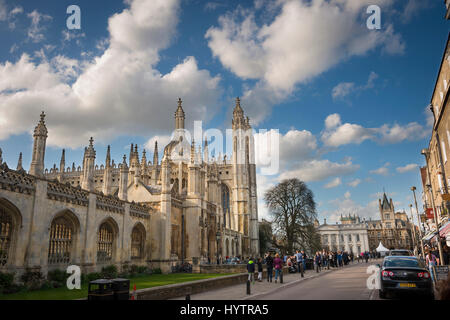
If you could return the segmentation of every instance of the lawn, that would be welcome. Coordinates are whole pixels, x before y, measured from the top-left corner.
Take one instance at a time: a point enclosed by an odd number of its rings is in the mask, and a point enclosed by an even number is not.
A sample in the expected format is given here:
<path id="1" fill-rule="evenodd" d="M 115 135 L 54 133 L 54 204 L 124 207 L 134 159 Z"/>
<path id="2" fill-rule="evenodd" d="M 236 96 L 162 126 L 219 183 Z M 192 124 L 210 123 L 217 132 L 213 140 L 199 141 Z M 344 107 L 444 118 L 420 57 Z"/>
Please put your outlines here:
<path id="1" fill-rule="evenodd" d="M 24 292 L 20 292 L 12 294 L 0 294 L 0 300 L 68 300 L 86 298 L 88 293 L 88 283 L 82 284 L 82 285 L 80 290 L 70 290 L 64 287 L 53 289 L 40 290 Z M 130 292 L 136 284 L 136 290 L 178 283 L 199 280 L 212 278 L 229 275 L 230 274 L 154 274 L 156 275 L 141 276 L 130 278 Z"/>

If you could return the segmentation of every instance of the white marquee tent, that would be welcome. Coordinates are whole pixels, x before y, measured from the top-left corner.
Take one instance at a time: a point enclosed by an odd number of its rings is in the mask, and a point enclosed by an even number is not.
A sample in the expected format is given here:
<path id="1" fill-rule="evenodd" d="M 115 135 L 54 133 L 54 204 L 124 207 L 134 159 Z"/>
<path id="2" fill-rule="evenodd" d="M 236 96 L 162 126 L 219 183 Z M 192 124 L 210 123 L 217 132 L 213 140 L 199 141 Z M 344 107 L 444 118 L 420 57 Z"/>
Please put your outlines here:
<path id="1" fill-rule="evenodd" d="M 389 249 L 385 248 L 381 242 L 380 240 L 379 246 L 376 249 L 376 251 L 381 253 L 382 257 L 383 256 L 387 253 L 385 252 L 389 252 Z"/>

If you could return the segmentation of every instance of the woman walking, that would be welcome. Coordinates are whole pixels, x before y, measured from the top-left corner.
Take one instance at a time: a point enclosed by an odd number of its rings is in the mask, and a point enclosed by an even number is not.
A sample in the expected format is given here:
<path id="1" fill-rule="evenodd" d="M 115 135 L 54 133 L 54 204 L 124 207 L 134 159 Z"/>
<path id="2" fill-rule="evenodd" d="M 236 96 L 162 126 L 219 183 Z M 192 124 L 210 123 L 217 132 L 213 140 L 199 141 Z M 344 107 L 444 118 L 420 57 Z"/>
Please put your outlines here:
<path id="1" fill-rule="evenodd" d="M 278 274 L 281 277 L 283 262 L 278 253 L 275 256 L 274 262 L 275 274 L 275 283 L 277 283 Z"/>
<path id="2" fill-rule="evenodd" d="M 439 260 L 430 250 L 427 255 L 426 258 L 426 264 L 428 265 L 430 272 L 432 280 L 433 281 L 435 281 L 434 278 L 433 266 L 439 265 Z"/>
<path id="3" fill-rule="evenodd" d="M 270 282 L 268 281 L 272 282 L 273 272 L 273 264 L 274 260 L 270 252 L 269 252 L 266 258 L 267 276 L 267 281 Z"/>
<path id="4" fill-rule="evenodd" d="M 258 282 L 262 282 L 262 278 L 263 270 L 262 261 L 261 257 L 259 258 L 258 259 L 257 265 L 258 273 Z"/>

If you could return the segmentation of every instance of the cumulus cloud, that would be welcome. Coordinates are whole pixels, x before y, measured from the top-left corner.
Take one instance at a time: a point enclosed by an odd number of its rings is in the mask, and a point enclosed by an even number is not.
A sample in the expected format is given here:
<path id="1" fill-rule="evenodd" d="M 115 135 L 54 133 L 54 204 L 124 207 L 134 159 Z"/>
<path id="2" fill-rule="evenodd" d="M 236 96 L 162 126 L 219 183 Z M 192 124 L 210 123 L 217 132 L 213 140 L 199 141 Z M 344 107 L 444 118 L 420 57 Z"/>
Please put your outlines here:
<path id="1" fill-rule="evenodd" d="M 356 187 L 362 182 L 361 179 L 355 179 L 351 181 L 346 184 L 350 186 L 352 187 Z"/>
<path id="2" fill-rule="evenodd" d="M 422 139 L 426 137 L 428 133 L 426 128 L 416 122 L 412 122 L 405 125 L 395 124 L 394 125 L 384 124 L 378 128 L 366 128 L 358 124 L 342 123 L 341 119 L 339 114 L 331 114 L 325 120 L 325 130 L 322 132 L 321 139 L 324 142 L 325 146 L 336 147 L 348 144 L 360 144 L 367 140 L 372 140 L 382 144 L 392 144 L 407 141 L 414 141 Z"/>
<path id="3" fill-rule="evenodd" d="M 417 164 L 410 164 L 406 165 L 402 167 L 398 167 L 397 166 L 396 171 L 400 173 L 404 173 L 410 171 L 416 170 L 418 166 Z"/>
<path id="4" fill-rule="evenodd" d="M 9 135 L 32 131 L 39 118 L 39 113 L 44 109 L 48 115 L 46 121 L 49 131 L 48 145 L 52 146 L 71 147 L 75 148 L 86 144 L 91 135 L 97 140 L 106 141 L 122 135 L 151 135 L 167 132 L 167 128 L 173 128 L 173 114 L 178 96 L 183 98 L 187 121 L 200 120 L 207 120 L 214 115 L 218 107 L 217 98 L 221 95 L 220 78 L 212 75 L 206 70 L 199 69 L 195 57 L 187 57 L 165 74 L 161 74 L 156 68 L 159 61 L 159 51 L 168 47 L 176 33 L 179 11 L 179 0 L 157 0 L 153 1 L 135 0 L 126 2 L 130 7 L 108 18 L 109 38 L 105 49 L 100 55 L 88 61 L 74 61 L 65 57 L 47 60 L 43 58 L 38 64 L 33 57 L 24 53 L 18 61 L 0 63 L 0 118 L 4 120 L 0 127 L 0 139 L 6 139 Z M 42 20 L 36 10 L 32 16 L 37 27 Z M 32 33 L 39 38 L 38 27 L 38 31 Z"/>
<path id="5" fill-rule="evenodd" d="M 392 25 L 386 24 L 385 28 L 378 32 L 367 32 L 363 12 L 368 5 L 374 4 L 381 5 L 385 11 L 390 10 L 393 0 L 333 0 L 329 1 L 315 0 L 311 1 L 303 0 L 281 1 L 276 2 L 277 14 L 270 20 L 264 19 L 260 24 L 258 18 L 265 13 L 259 13 L 258 8 L 239 8 L 220 17 L 217 26 L 209 28 L 205 36 L 214 57 L 218 58 L 223 66 L 242 79 L 257 79 L 257 84 L 245 88 L 244 96 L 249 97 L 249 113 L 255 121 L 263 119 L 269 112 L 272 105 L 278 103 L 290 95 L 297 85 L 307 82 L 341 62 L 354 56 L 361 56 L 378 47 L 391 54 L 400 52 L 404 45 L 400 35 L 394 32 Z M 268 10 L 273 11 L 273 6 Z"/>
<path id="6" fill-rule="evenodd" d="M 385 165 L 377 169 L 369 171 L 371 172 L 369 173 L 380 175 L 387 176 L 389 174 L 389 170 L 388 167 L 390 164 L 391 163 L 386 163 Z"/>
<path id="7" fill-rule="evenodd" d="M 300 164 L 295 165 L 299 167 L 297 168 L 283 172 L 280 176 L 280 179 L 286 179 L 294 177 L 306 182 L 321 181 L 333 177 L 348 175 L 352 174 L 359 169 L 359 165 L 353 164 L 351 160 L 347 160 L 347 161 L 343 163 L 333 162 L 327 159 L 315 159 L 310 161 L 306 161 Z"/>
<path id="8" fill-rule="evenodd" d="M 351 94 L 356 92 L 360 92 L 365 90 L 372 89 L 374 86 L 375 79 L 377 79 L 378 75 L 374 72 L 372 71 L 369 75 L 369 77 L 366 84 L 358 86 L 353 82 L 344 82 L 340 83 L 333 88 L 332 91 L 332 95 L 333 99 L 336 99 L 343 98 Z"/>
<path id="9" fill-rule="evenodd" d="M 328 183 L 325 186 L 324 184 L 324 188 L 328 189 L 337 187 L 338 186 L 342 184 L 342 182 L 341 178 L 338 177 L 332 180 Z"/>

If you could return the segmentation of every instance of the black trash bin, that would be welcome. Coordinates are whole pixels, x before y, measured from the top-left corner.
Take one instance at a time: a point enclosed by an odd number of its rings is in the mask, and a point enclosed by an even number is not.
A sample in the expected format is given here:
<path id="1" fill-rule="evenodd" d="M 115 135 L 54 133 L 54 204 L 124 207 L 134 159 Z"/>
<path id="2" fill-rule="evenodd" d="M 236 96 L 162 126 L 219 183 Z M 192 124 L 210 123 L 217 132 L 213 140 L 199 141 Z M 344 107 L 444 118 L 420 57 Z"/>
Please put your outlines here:
<path id="1" fill-rule="evenodd" d="M 88 300 L 91 301 L 105 301 L 114 300 L 113 283 L 111 280 L 101 279 L 96 279 L 98 280 L 91 281 L 89 282 L 88 293 Z"/>
<path id="2" fill-rule="evenodd" d="M 117 278 L 112 280 L 112 286 L 114 294 L 114 300 L 129 300 L 130 280 L 121 278 Z"/>

